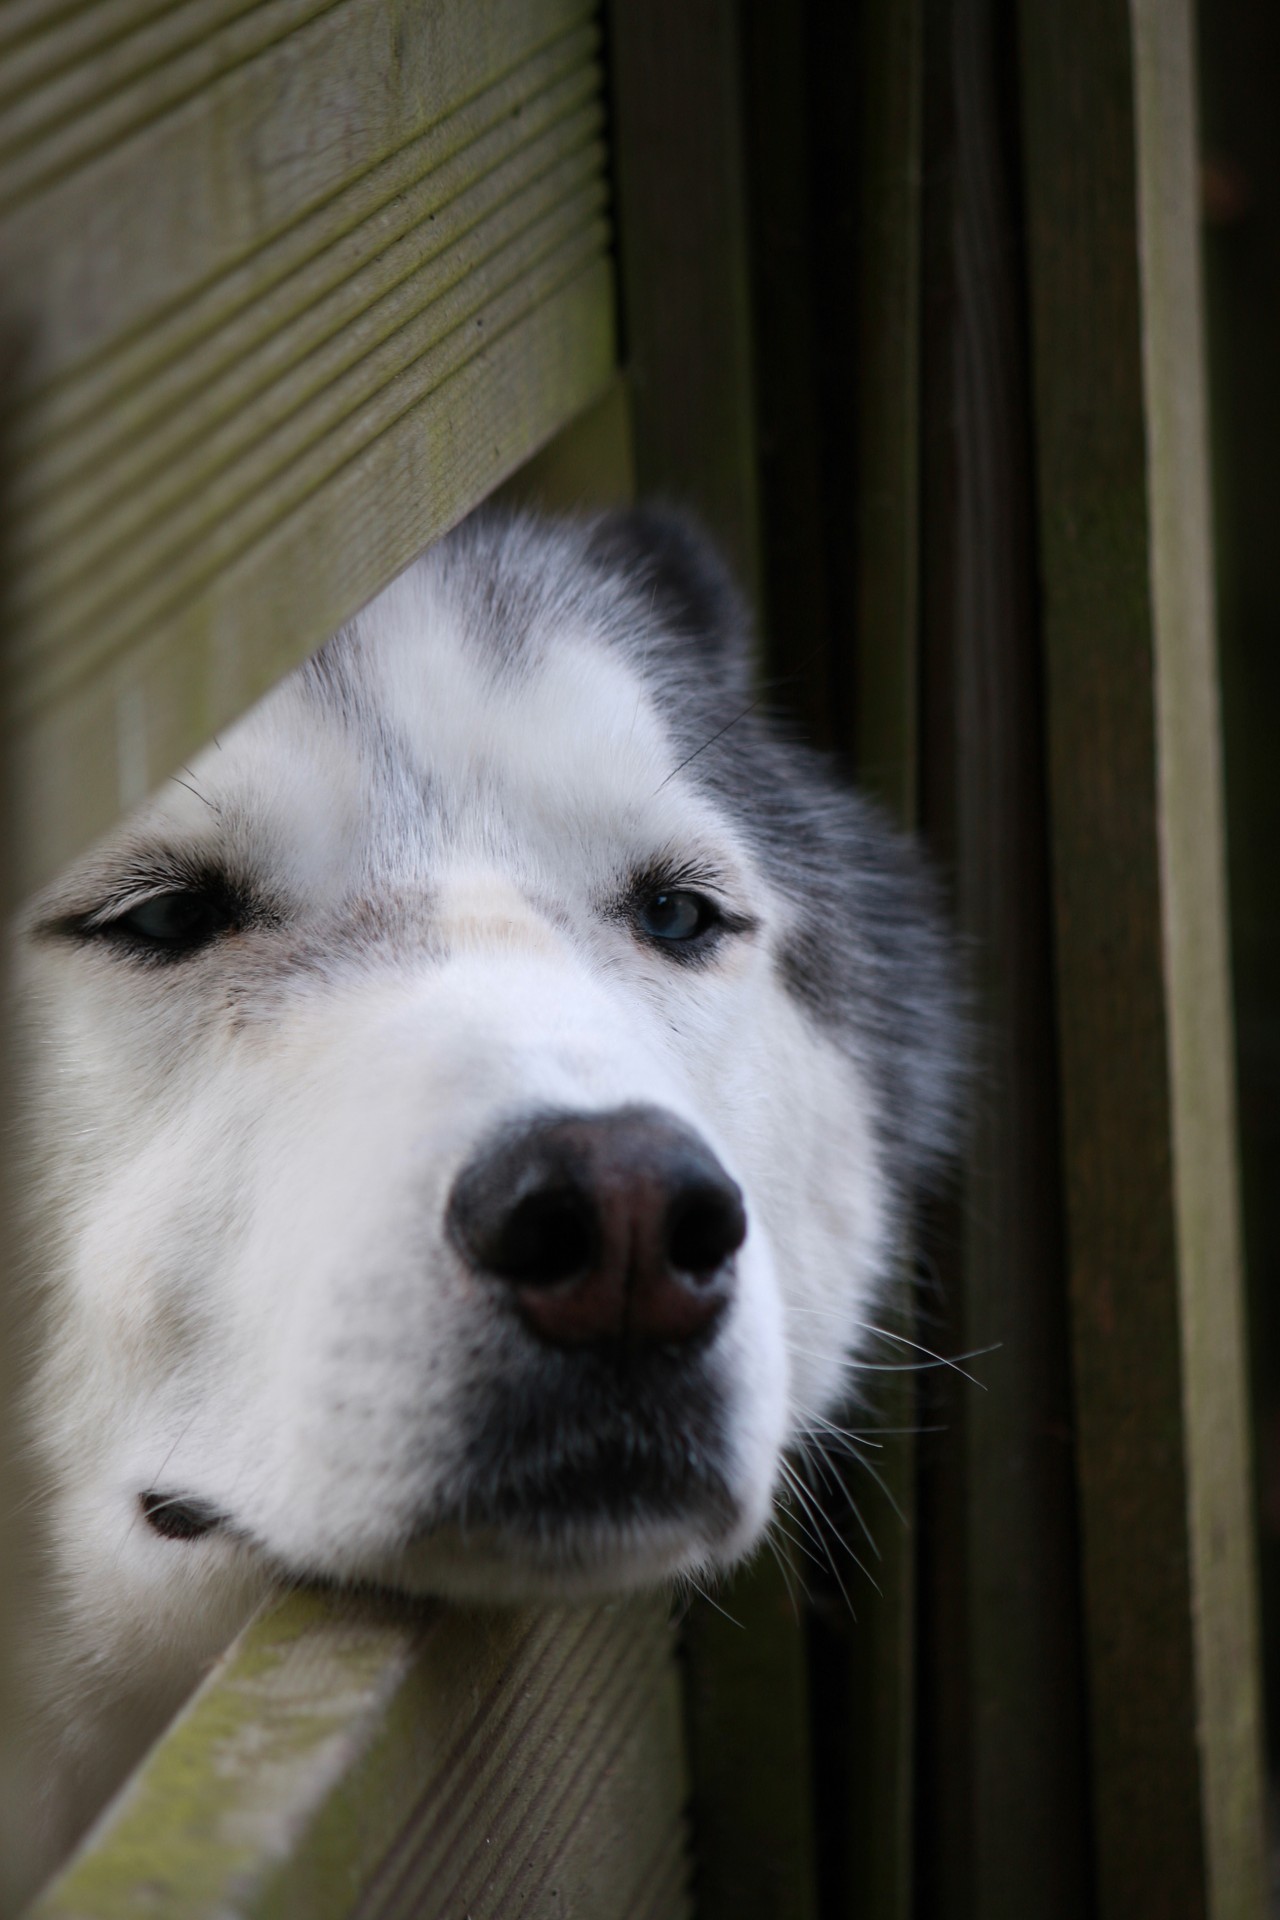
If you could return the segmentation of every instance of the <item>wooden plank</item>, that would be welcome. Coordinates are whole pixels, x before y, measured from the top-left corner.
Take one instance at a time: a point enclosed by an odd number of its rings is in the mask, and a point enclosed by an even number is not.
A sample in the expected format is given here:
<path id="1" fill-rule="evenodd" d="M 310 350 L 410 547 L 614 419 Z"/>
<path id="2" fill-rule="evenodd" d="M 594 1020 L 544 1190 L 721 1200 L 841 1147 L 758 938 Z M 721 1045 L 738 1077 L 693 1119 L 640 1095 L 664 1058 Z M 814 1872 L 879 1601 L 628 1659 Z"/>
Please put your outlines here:
<path id="1" fill-rule="evenodd" d="M 22 579 L 26 637 L 10 658 L 10 703 L 19 718 L 48 701 L 54 688 L 74 682 L 122 648 L 166 606 L 184 597 L 228 540 L 243 545 L 347 461 L 361 454 L 417 397 L 466 362 L 480 345 L 527 314 L 577 266 L 603 250 L 601 151 L 594 145 L 568 156 L 395 287 L 384 304 L 390 311 L 362 316 L 359 341 L 328 342 L 298 369 L 284 368 L 244 411 L 214 412 L 172 465 L 90 503 L 85 526 L 71 535 L 47 514 L 45 553 L 28 556 Z"/>
<path id="2" fill-rule="evenodd" d="M 920 281 L 923 76 L 923 21 L 920 0 L 873 0 L 864 7 L 858 47 L 861 135 L 858 149 L 856 279 L 859 292 L 856 436 L 856 597 L 852 638 L 857 670 L 850 722 L 859 781 L 888 805 L 904 826 L 915 827 L 919 819 L 920 627 Z"/>
<path id="3" fill-rule="evenodd" d="M 1275 115 L 1273 77 L 1280 69 L 1280 12 L 1266 0 L 1221 0 L 1198 10 L 1208 383 L 1214 477 L 1215 576 L 1223 714 L 1232 963 L 1236 1009 L 1241 1175 L 1257 1487 L 1265 1725 L 1271 1766 L 1280 1747 L 1280 1665 L 1270 1651 L 1280 1647 L 1280 1291 L 1269 1280 L 1280 1268 L 1280 1035 L 1280 894 L 1275 885 L 1275 847 L 1280 844 L 1280 782 L 1275 777 L 1274 716 L 1280 709 L 1280 651 L 1262 638 L 1280 628 L 1280 580 L 1275 563 L 1272 473 L 1280 436 L 1280 364 L 1273 351 L 1280 314 L 1280 202 L 1265 183 L 1280 179 L 1280 118 Z"/>
<path id="4" fill-rule="evenodd" d="M 998 11 L 986 0 L 952 0 L 929 11 L 929 248 L 926 361 L 927 816 L 947 870 L 971 965 L 980 1056 L 962 1197 L 938 1238 L 942 1269 L 928 1344 L 944 1354 L 997 1349 L 968 1368 L 981 1386 L 946 1369 L 930 1379 L 927 1420 L 946 1429 L 928 1449 L 925 1562 L 930 1661 L 925 1689 L 924 1888 L 930 1914 L 1075 1918 L 1089 1910 L 1092 1873 L 1075 1507 L 1059 1153 L 1041 672 L 1037 631 L 1028 347 L 1019 244 L 1018 145 Z"/>
<path id="5" fill-rule="evenodd" d="M 805 1649 L 794 1578 L 789 1574 L 781 1540 L 778 1558 L 767 1553 L 716 1588 L 714 1600 L 694 1601 L 685 1621 L 686 1708 L 691 1768 L 695 1906 L 699 1919 L 808 1920 L 817 1912 Z"/>
<path id="6" fill-rule="evenodd" d="M 1216 1914 L 1262 1913 L 1264 1897 L 1258 1647 L 1244 1335 L 1218 674 L 1217 670 L 1203 335 L 1199 171 L 1191 0 L 1133 0 L 1140 250 L 1144 303 L 1143 364 L 1148 431 L 1150 550 L 1170 1089 L 1187 1443 L 1192 1606 L 1210 1912 Z"/>
<path id="7" fill-rule="evenodd" d="M 625 357 L 633 384 L 638 482 L 642 491 L 657 490 L 695 506 L 725 546 L 758 607 L 760 562 L 746 204 L 741 122 L 739 24 L 732 0 L 654 0 L 642 7 L 614 0 L 609 9 L 612 120 Z"/>
<path id="8" fill-rule="evenodd" d="M 847 501 L 830 497 L 829 443 L 846 423 L 843 406 L 852 380 L 824 378 L 825 308 L 817 280 L 826 271 L 837 284 L 846 324 L 852 292 L 853 215 L 848 151 L 814 152 L 822 133 L 849 142 L 846 128 L 816 101 L 811 49 L 816 8 L 789 0 L 751 0 L 741 8 L 743 141 L 749 214 L 748 247 L 760 554 L 761 623 L 768 687 L 814 745 L 832 747 L 846 713 L 837 693 L 840 648 L 833 646 L 829 556 L 832 526 Z M 820 202 L 817 182 L 828 177 L 842 189 Z M 830 30 L 841 40 L 851 37 L 852 19 L 846 28 L 832 20 Z M 848 546 L 847 518 L 838 536 Z"/>
<path id="9" fill-rule="evenodd" d="M 861 10 L 857 40 L 860 134 L 856 148 L 858 208 L 852 262 L 858 293 L 854 468 L 855 501 L 852 630 L 841 636 L 852 657 L 852 710 L 844 719 L 859 779 L 906 827 L 919 827 L 920 580 L 920 290 L 923 21 L 919 0 L 871 0 Z M 850 1647 L 851 1694 L 845 1739 L 851 1751 L 848 1845 L 849 1920 L 872 1913 L 886 1920 L 909 1920 L 914 1910 L 916 1817 L 917 1614 L 916 1375 L 883 1374 L 874 1425 L 885 1430 L 874 1456 L 876 1477 L 883 1483 L 875 1577 L 879 1592 L 861 1595 Z M 880 1324 L 917 1341 L 910 1255 L 903 1253 L 900 1300 Z M 912 1350 L 883 1341 L 876 1359 L 911 1361 Z M 849 1496 L 861 1505 L 873 1496 L 854 1483 Z"/>
<path id="10" fill-rule="evenodd" d="M 32 1920 L 221 1920 L 230 1915 L 276 1920 L 401 1920 L 502 1920 L 513 1913 L 573 1920 L 673 1920 L 686 1913 L 681 1812 L 686 1794 L 673 1633 L 661 1602 L 639 1601 L 596 1609 L 468 1612 L 301 1591 L 271 1604 L 240 1638 L 121 1793 L 87 1843 L 32 1911 Z"/>
<path id="11" fill-rule="evenodd" d="M 1028 198 L 1068 1209 L 1100 1914 L 1251 1915 L 1262 1913 L 1255 1641 L 1238 1312 L 1239 1282 L 1222 911 L 1220 813 L 1202 413 L 1189 16 L 1182 0 L 1151 7 L 1087 0 L 1072 9 L 1020 8 Z"/>
<path id="12" fill-rule="evenodd" d="M 25 1787 L 31 1763 L 23 1734 L 29 1679 L 25 1627 L 33 1581 L 35 1503 L 30 1454 L 20 1420 L 21 1395 L 33 1341 L 34 1289 L 19 1278 L 24 1271 L 15 1242 L 14 1155 L 5 1155 L 0 1170 L 0 1915 L 9 1920 L 32 1881 L 36 1851 Z M 13 1106 L 11 997 L 0 1000 L 0 1100 L 7 1118 Z M 9 768 L 0 757 L 0 890 L 13 845 Z M 11 386 L 12 370 L 8 355 L 0 349 L 0 504 L 10 473 L 4 427 L 4 400 Z M 12 583 L 3 516 L 0 510 L 0 631 L 5 630 Z"/>
<path id="13" fill-rule="evenodd" d="M 3 712 L 23 808 L 16 888 L 32 888 L 319 642 L 396 571 L 604 389 L 614 364 L 597 39 L 585 0 L 491 0 L 394 9 L 285 0 L 190 0 L 175 9 L 117 0 L 108 8 L 52 12 L 0 47 L 0 246 L 6 325 L 30 344 L 12 400 L 14 608 L 4 669 Z M 106 115 L 91 151 L 80 137 L 99 111 Z"/>

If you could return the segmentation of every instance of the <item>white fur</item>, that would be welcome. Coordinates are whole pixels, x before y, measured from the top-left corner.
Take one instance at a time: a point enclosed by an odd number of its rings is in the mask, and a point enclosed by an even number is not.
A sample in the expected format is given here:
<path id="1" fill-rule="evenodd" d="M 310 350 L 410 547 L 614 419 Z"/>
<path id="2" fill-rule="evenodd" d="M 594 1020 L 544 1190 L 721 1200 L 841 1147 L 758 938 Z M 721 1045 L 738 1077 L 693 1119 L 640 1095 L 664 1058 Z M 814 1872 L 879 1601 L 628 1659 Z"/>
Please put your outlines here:
<path id="1" fill-rule="evenodd" d="M 22 949 L 39 1196 L 34 1234 L 48 1303 L 35 1420 L 58 1609 L 46 1661 L 46 1713 L 58 1729 L 65 1831 L 76 1827 L 283 1568 L 462 1596 L 599 1593 L 727 1564 L 753 1549 L 768 1522 L 785 1446 L 836 1399 L 889 1246 L 874 1097 L 864 1075 L 782 985 L 775 959 L 794 909 L 762 871 L 747 834 L 695 783 L 639 674 L 591 633 L 564 628 L 536 662 L 505 673 L 468 643 L 424 563 L 373 603 L 346 644 L 360 658 L 366 704 L 356 716 L 326 713 L 296 678 L 286 683 L 35 905 Z M 415 1516 L 450 1475 L 460 1389 L 515 1363 L 519 1330 L 492 1312 L 442 1233 L 451 1181 L 494 1125 L 529 1108 L 601 1111 L 640 1101 L 695 1128 L 744 1190 L 749 1220 L 734 1305 L 716 1336 L 714 1362 L 730 1411 L 726 1466 L 736 1519 L 712 1539 L 697 1519 L 618 1525 L 538 1550 L 491 1531 L 447 1528 L 407 1543 Z M 38 930 L 92 905 L 159 847 L 249 864 L 286 908 L 286 926 L 254 930 L 180 965 L 140 968 L 106 944 Z M 715 866 L 721 896 L 760 923 L 703 968 L 675 967 L 599 906 L 635 865 L 665 853 Z M 139 1494 L 160 1485 L 208 1500 L 237 1524 L 189 1542 L 160 1538 L 141 1517 Z M 380 756 L 370 714 L 394 730 L 396 754 Z"/>

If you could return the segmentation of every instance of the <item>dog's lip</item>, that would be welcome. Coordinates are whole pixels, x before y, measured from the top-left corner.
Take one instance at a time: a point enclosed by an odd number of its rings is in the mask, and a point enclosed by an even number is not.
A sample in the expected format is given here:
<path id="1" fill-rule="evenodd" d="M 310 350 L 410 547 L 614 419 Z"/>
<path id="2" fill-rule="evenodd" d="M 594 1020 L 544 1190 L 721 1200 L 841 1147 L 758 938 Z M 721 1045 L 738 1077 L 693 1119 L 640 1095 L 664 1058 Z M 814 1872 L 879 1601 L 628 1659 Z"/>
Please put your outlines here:
<path id="1" fill-rule="evenodd" d="M 155 1532 L 168 1539 L 189 1540 L 203 1537 L 213 1532 L 234 1531 L 229 1515 L 213 1503 L 198 1495 L 158 1488 L 146 1489 L 139 1494 L 139 1505 L 146 1522 Z"/>
<path id="2" fill-rule="evenodd" d="M 620 1445 L 603 1445 L 567 1459 L 523 1460 L 517 1465 L 471 1477 L 449 1501 L 424 1514 L 412 1530 L 411 1545 L 450 1529 L 464 1539 L 481 1533 L 503 1541 L 517 1557 L 530 1542 L 541 1545 L 589 1531 L 602 1542 L 625 1534 L 639 1523 L 716 1528 L 735 1519 L 739 1507 L 723 1471 L 691 1449 L 677 1465 L 669 1453 L 638 1460 L 633 1451 Z"/>

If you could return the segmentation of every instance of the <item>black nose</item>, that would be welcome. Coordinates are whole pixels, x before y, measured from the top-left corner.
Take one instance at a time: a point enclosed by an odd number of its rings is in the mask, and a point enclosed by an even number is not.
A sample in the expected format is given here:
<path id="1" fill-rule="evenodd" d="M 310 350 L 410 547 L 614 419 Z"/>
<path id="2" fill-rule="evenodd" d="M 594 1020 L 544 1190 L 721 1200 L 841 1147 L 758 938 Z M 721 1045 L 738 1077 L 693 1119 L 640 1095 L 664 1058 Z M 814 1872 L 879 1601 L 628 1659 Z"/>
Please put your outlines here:
<path id="1" fill-rule="evenodd" d="M 733 1257 L 744 1241 L 747 1225 L 741 1192 L 699 1136 L 657 1109 L 631 1107 L 609 1113 L 541 1118 L 497 1139 L 462 1170 L 445 1212 L 448 1234 L 473 1268 L 510 1284 L 523 1320 L 544 1340 L 561 1346 L 684 1343 L 708 1332 L 729 1301 L 734 1287 Z"/>

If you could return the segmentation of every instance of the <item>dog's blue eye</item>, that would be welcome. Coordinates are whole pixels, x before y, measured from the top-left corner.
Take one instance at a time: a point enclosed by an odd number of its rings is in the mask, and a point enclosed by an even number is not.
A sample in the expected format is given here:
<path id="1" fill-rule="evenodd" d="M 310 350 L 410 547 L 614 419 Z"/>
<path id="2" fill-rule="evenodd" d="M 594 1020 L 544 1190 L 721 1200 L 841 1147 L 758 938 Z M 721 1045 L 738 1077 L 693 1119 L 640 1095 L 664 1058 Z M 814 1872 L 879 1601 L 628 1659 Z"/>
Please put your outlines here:
<path id="1" fill-rule="evenodd" d="M 716 904 L 706 896 L 687 889 L 673 889 L 652 894 L 641 906 L 639 916 L 641 926 L 648 935 L 665 942 L 686 943 L 697 940 L 720 922 L 721 916 Z"/>
<path id="2" fill-rule="evenodd" d="M 110 922 L 104 931 L 137 947 L 172 953 L 188 952 L 206 944 L 230 926 L 232 917 L 226 906 L 211 895 L 195 890 L 175 890 L 154 896 Z"/>

